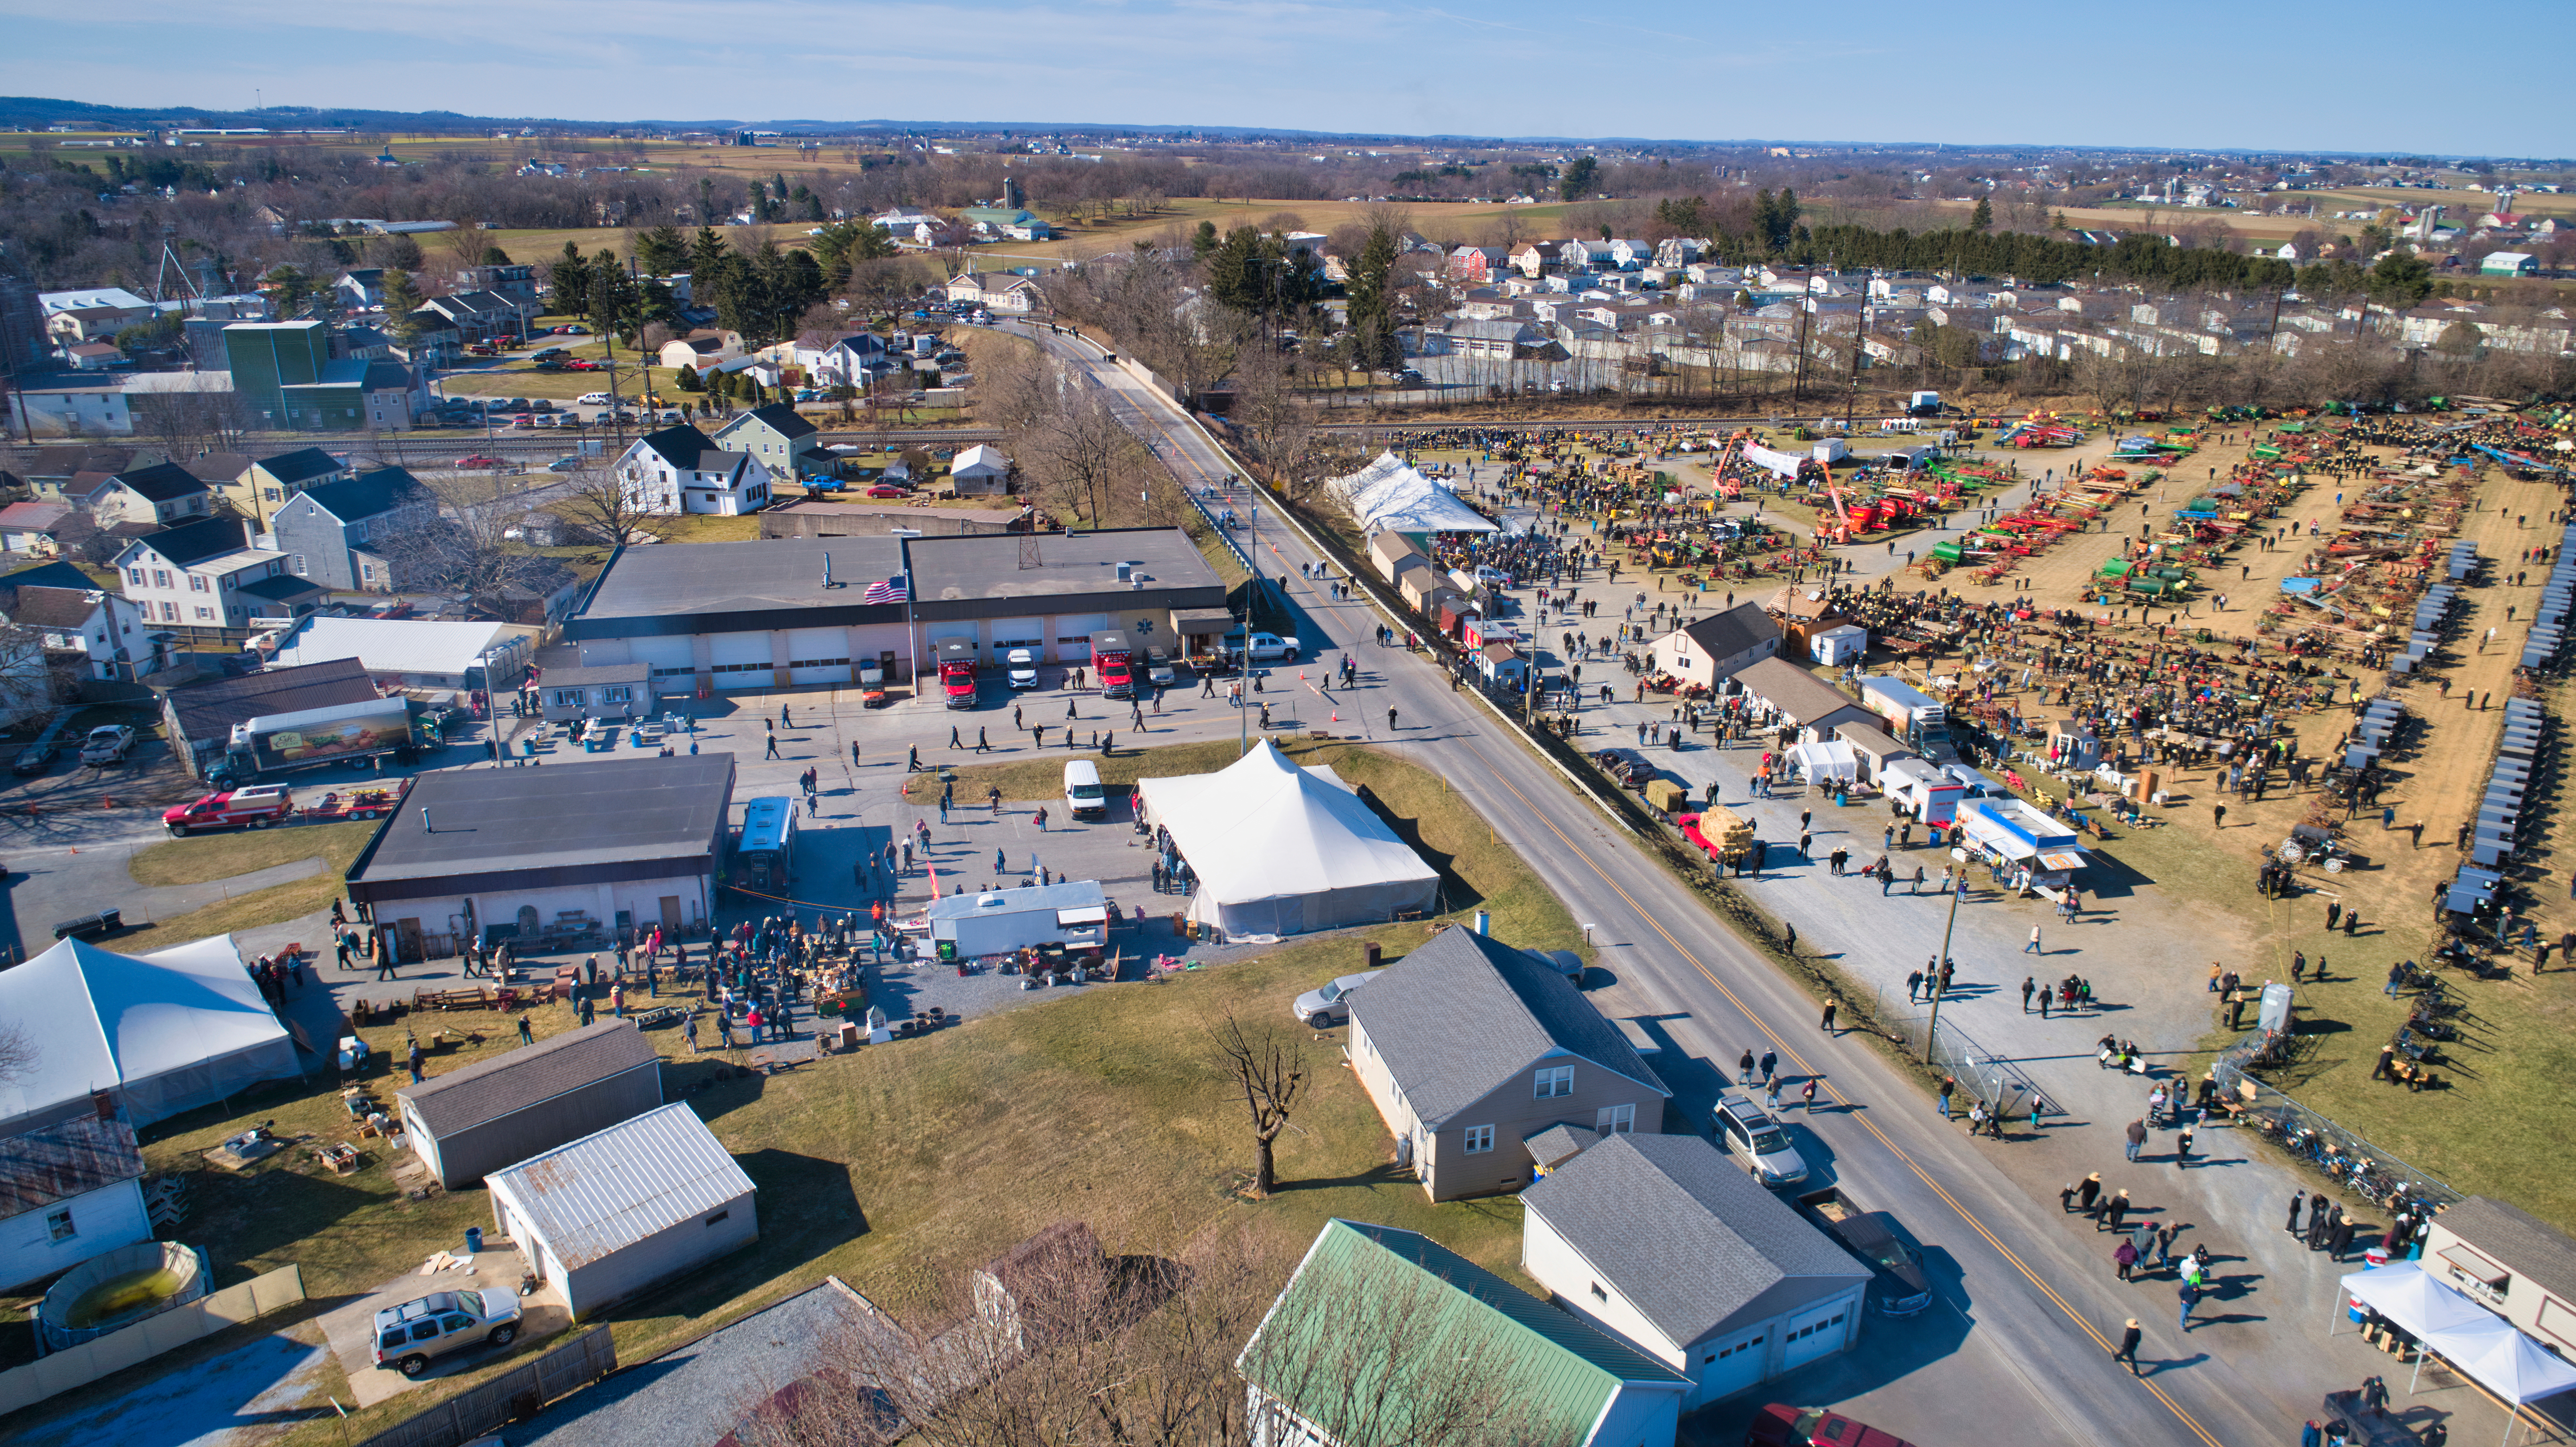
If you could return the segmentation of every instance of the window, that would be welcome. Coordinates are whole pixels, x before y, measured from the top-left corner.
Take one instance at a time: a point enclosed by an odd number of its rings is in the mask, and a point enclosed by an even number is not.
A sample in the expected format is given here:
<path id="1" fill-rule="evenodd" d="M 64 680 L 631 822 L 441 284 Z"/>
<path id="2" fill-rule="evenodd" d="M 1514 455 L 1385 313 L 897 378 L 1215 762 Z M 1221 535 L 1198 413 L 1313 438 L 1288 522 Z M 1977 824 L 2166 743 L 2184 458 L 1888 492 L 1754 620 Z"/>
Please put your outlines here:
<path id="1" fill-rule="evenodd" d="M 271 503 L 276 503 L 281 501 L 280 489 L 273 487 L 263 489 L 264 500 Z"/>
<path id="2" fill-rule="evenodd" d="M 632 690 L 630 686 L 606 686 L 600 690 L 601 703 L 625 703 L 632 701 Z"/>
<path id="3" fill-rule="evenodd" d="M 1536 1073 L 1534 1098 L 1545 1099 L 1568 1097 L 1572 1094 L 1573 1066 L 1541 1067 Z"/>
<path id="4" fill-rule="evenodd" d="M 179 620 L 178 606 L 174 603 L 165 601 L 160 604 L 163 621 L 174 622 Z"/>
<path id="5" fill-rule="evenodd" d="M 703 1224 L 708 1227 L 712 1227 L 728 1219 L 731 1211 L 727 1210 L 720 1211 L 704 1219 Z"/>
<path id="6" fill-rule="evenodd" d="M 1615 1134 L 1634 1133 L 1635 1107 L 1632 1103 L 1601 1108 L 1596 1114 L 1596 1131 L 1602 1134 Z"/>
<path id="7" fill-rule="evenodd" d="M 307 576 L 306 555 L 299 553 L 291 555 L 291 570 L 296 576 L 301 577 Z"/>
<path id="8" fill-rule="evenodd" d="M 72 1211 L 66 1208 L 48 1213 L 47 1226 L 50 1240 L 58 1242 L 76 1237 L 77 1231 Z"/>
<path id="9" fill-rule="evenodd" d="M 209 591 L 207 579 L 202 575 L 190 574 L 189 581 L 191 591 L 203 593 Z"/>
<path id="10" fill-rule="evenodd" d="M 173 586 L 170 572 L 163 569 L 153 569 L 153 587 L 167 589 Z"/>
<path id="11" fill-rule="evenodd" d="M 139 567 L 127 568 L 127 582 L 133 586 L 144 586 L 146 578 L 145 570 Z"/>
<path id="12" fill-rule="evenodd" d="M 1590 1283 L 1590 1293 L 1597 1300 L 1605 1303 L 1609 1300 L 1608 1293 L 1597 1281 Z"/>
<path id="13" fill-rule="evenodd" d="M 193 609 L 195 617 L 201 620 L 208 620 L 214 617 L 213 610 L 205 606 L 198 606 Z"/>
<path id="14" fill-rule="evenodd" d="M 1495 1128 L 1491 1125 L 1480 1125 L 1466 1128 L 1464 1135 L 1465 1144 L 1464 1149 L 1467 1154 L 1487 1153 L 1493 1149 L 1494 1133 Z"/>
<path id="15" fill-rule="evenodd" d="M 552 706 L 560 708 L 582 708 L 586 701 L 585 690 L 575 688 L 554 690 L 551 697 Z"/>

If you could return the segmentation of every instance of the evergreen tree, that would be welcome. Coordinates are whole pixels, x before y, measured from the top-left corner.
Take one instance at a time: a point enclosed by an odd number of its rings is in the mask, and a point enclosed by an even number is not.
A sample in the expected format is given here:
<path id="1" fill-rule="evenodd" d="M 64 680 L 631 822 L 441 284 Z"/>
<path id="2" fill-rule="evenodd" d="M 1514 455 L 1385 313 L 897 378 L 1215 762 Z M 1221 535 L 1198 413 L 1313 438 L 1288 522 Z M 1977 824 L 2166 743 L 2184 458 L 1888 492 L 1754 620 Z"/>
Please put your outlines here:
<path id="1" fill-rule="evenodd" d="M 1378 370 L 1394 364 L 1400 355 L 1394 334 L 1394 263 L 1398 254 L 1397 240 L 1391 225 L 1382 217 L 1373 224 L 1357 261 L 1349 269 L 1348 289 L 1352 355 L 1351 364 L 1355 370 Z"/>
<path id="2" fill-rule="evenodd" d="M 498 246 L 488 245 L 482 251 L 479 264 L 487 266 L 509 266 L 514 264 L 508 254 Z"/>
<path id="3" fill-rule="evenodd" d="M 1983 232 L 1987 231 L 1992 227 L 1993 213 L 1989 198 L 1981 194 L 1977 201 L 1968 226 L 1972 231 Z"/>
<path id="4" fill-rule="evenodd" d="M 667 276 L 685 269 L 688 263 L 688 247 L 676 228 L 666 224 L 653 228 L 638 237 L 636 249 L 637 261 L 642 270 L 653 276 Z"/>
<path id="5" fill-rule="evenodd" d="M 387 269 L 381 286 L 386 322 L 385 331 L 404 347 L 412 346 L 425 329 L 425 322 L 413 313 L 423 305 L 423 297 L 411 273 L 400 269 Z"/>
<path id="6" fill-rule="evenodd" d="M 1564 168 L 1559 180 L 1559 195 L 1562 200 L 1573 201 L 1591 193 L 1597 185 L 1599 166 L 1597 159 L 1587 155 L 1577 159 Z"/>
<path id="7" fill-rule="evenodd" d="M 1204 258 L 1210 296 L 1225 306 L 1248 313 L 1258 313 L 1262 301 L 1260 283 L 1260 238 L 1255 228 L 1245 224 L 1226 233 Z"/>
<path id="8" fill-rule="evenodd" d="M 1213 221 L 1202 220 L 1192 238 L 1194 260 L 1205 263 L 1221 243 L 1218 231 Z"/>
<path id="9" fill-rule="evenodd" d="M 550 276 L 551 292 L 548 303 L 550 311 L 563 315 L 587 315 L 591 287 L 590 266 L 579 252 L 577 244 L 567 241 L 562 256 L 552 265 Z"/>
<path id="10" fill-rule="evenodd" d="M 691 239 L 689 261 L 694 285 L 700 285 L 716 277 L 721 272 L 721 264 L 731 253 L 723 235 L 710 226 L 702 225 Z"/>

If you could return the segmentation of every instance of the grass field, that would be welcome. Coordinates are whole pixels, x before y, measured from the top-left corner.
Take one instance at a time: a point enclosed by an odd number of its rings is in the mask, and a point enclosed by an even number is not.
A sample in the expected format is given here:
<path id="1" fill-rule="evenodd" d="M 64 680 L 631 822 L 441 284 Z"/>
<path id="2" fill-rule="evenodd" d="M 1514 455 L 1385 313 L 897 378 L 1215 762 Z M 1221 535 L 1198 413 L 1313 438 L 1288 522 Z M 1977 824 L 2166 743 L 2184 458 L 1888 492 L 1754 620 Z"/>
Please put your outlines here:
<path id="1" fill-rule="evenodd" d="M 345 872 L 379 825 L 374 822 L 352 822 L 253 832 L 241 832 L 156 844 L 137 852 L 130 872 L 145 885 L 205 882 L 319 854 L 325 868 L 313 877 L 242 894 L 188 913 L 158 920 L 120 937 L 116 948 L 137 955 L 214 935 L 279 923 L 327 908 L 343 887 Z"/>
<path id="2" fill-rule="evenodd" d="M 1113 1252 L 1167 1249 L 1210 1227 L 1236 1224 L 1299 1247 L 1332 1215 L 1418 1229 L 1507 1276 L 1517 1260 L 1520 1208 L 1511 1197 L 1436 1205 L 1391 1172 L 1391 1144 L 1372 1106 L 1337 1057 L 1340 1031 L 1319 1037 L 1286 1017 L 1286 1001 L 1356 961 L 1358 943 L 1343 935 L 1153 983 L 1094 987 L 920 1038 L 829 1057 L 781 1076 L 736 1078 L 714 1054 L 692 1057 L 675 1029 L 649 1036 L 666 1055 L 666 1094 L 690 1100 L 761 1189 L 758 1245 L 609 1313 L 621 1360 L 631 1362 L 836 1273 L 899 1313 L 920 1307 L 924 1281 L 950 1278 L 1058 1219 L 1086 1220 Z M 275 1119 L 279 1133 L 313 1145 L 350 1138 L 336 1093 L 284 1087 L 152 1128 L 144 1152 L 153 1170 L 194 1172 L 188 1240 L 206 1245 L 226 1283 L 293 1261 L 315 1298 L 374 1288 L 491 1217 L 480 1189 L 410 1201 L 396 1190 L 381 1147 L 354 1176 L 334 1177 L 297 1148 L 239 1176 L 200 1168 L 199 1154 L 248 1122 Z M 1560 905 L 1437 777 L 1388 756 L 1338 743 L 1293 750 L 1366 785 L 1451 884 L 1451 908 L 1491 908 L 1496 934 L 1528 947 L 1578 947 L 1580 932 Z M 1257 1204 L 1237 1194 L 1251 1164 L 1250 1138 L 1207 1030 L 1232 1014 L 1253 1030 L 1278 1026 L 1306 1050 L 1311 1086 L 1277 1152 L 1281 1190 Z M 363 1030 L 382 1062 L 404 1050 L 410 1029 L 450 1031 L 429 1067 L 438 1076 L 516 1045 L 511 1017 L 460 1012 Z M 358 1415 L 357 1421 L 297 1424 L 274 1440 L 290 1447 L 339 1447 L 495 1373 L 495 1363 Z M 1111 759 L 1107 774 L 1128 779 L 1146 757 L 1167 773 L 1223 764 L 1231 751 L 1192 747 Z M 1429 936 L 1419 922 L 1367 932 L 1393 958 Z M 532 1018 L 540 1038 L 572 1027 L 570 1011 L 548 1006 Z M 336 1366 L 325 1370 L 309 1405 L 346 1392 Z M 371 1084 L 380 1097 L 395 1086 L 380 1064 Z M 114 1396 L 113 1378 L 89 1400 Z"/>

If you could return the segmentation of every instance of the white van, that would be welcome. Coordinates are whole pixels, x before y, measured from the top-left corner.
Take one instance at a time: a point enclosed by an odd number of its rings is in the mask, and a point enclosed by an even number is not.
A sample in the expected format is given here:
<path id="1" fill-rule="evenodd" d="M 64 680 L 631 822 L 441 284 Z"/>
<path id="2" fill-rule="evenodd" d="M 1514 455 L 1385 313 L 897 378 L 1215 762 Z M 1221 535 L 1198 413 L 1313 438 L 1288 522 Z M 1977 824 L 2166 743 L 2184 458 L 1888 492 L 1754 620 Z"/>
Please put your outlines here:
<path id="1" fill-rule="evenodd" d="M 1106 797 L 1096 765 L 1086 760 L 1073 760 L 1063 767 L 1063 792 L 1069 813 L 1076 819 L 1106 816 Z"/>

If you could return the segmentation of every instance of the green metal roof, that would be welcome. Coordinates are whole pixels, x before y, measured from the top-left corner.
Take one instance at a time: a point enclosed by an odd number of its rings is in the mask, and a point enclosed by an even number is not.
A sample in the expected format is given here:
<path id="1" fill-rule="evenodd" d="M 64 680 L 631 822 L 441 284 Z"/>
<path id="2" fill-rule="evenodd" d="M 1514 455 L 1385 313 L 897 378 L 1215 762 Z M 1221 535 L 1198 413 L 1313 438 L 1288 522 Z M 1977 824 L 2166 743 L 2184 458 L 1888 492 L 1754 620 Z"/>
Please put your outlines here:
<path id="1" fill-rule="evenodd" d="M 1623 1384 L 1679 1390 L 1686 1380 L 1670 1369 L 1415 1232 L 1334 1218 L 1324 1229 L 1237 1364 L 1245 1379 L 1348 1447 L 1403 1443 L 1427 1435 L 1433 1423 L 1417 1431 L 1408 1413 L 1454 1399 L 1457 1372 L 1471 1371 L 1478 1391 L 1507 1406 L 1514 1432 L 1534 1440 L 1583 1442 Z M 1373 1333 L 1402 1338 L 1381 1344 L 1351 1339 Z M 1440 1382 L 1413 1382 L 1414 1374 L 1435 1372 Z"/>

